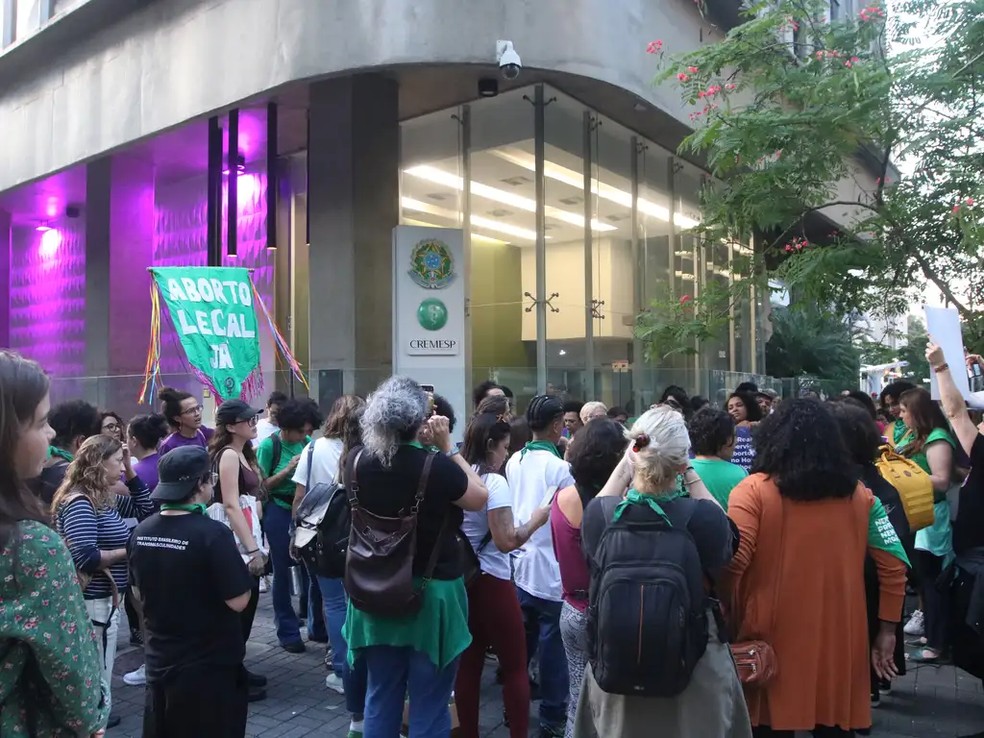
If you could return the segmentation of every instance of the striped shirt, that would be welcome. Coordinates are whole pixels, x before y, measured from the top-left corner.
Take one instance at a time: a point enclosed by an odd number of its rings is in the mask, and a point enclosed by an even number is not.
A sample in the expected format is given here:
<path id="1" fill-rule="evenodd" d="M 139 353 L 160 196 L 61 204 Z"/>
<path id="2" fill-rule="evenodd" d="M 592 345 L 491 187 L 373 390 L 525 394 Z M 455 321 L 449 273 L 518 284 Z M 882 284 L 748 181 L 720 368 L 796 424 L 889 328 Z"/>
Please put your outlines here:
<path id="1" fill-rule="evenodd" d="M 56 515 L 57 529 L 65 539 L 76 568 L 89 575 L 94 575 L 100 571 L 101 551 L 127 548 L 131 532 L 123 518 L 136 518 L 142 520 L 155 512 L 148 486 L 137 476 L 126 482 L 131 496 L 117 495 L 115 507 L 96 511 L 88 496 L 81 495 L 59 506 Z M 112 596 L 112 589 L 106 576 L 93 576 L 83 593 L 86 600 L 100 599 Z M 121 594 L 125 593 L 128 584 L 128 565 L 125 559 L 107 569 Z"/>

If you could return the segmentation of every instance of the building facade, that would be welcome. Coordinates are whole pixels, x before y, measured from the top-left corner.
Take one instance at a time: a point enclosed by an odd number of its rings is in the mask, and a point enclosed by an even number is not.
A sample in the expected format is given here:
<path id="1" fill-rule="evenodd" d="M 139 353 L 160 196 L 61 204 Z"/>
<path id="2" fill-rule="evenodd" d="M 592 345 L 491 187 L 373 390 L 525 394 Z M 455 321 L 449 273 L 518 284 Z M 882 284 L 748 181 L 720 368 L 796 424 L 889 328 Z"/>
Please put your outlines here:
<path id="1" fill-rule="evenodd" d="M 311 394 L 325 400 L 343 391 L 366 391 L 393 370 L 393 314 L 393 229 L 402 224 L 463 229 L 466 331 L 460 366 L 468 385 L 492 377 L 523 398 L 548 388 L 638 410 L 671 382 L 713 397 L 738 373 L 762 373 L 769 295 L 749 293 L 726 335 L 674 360 L 650 365 L 634 332 L 635 316 L 654 299 L 698 294 L 705 284 L 730 280 L 734 263 L 751 244 L 703 246 L 686 233 L 698 221 L 699 190 L 708 173 L 674 152 L 688 130 L 688 110 L 671 87 L 653 85 L 657 60 L 644 50 L 657 37 L 670 55 L 716 41 L 734 17 L 736 2 L 711 2 L 705 17 L 690 0 L 490 0 L 486 2 L 363 0 L 342 3 L 297 0 L 0 0 L 0 342 L 41 361 L 54 377 L 56 397 L 80 395 L 123 410 L 133 409 L 146 357 L 150 311 L 148 267 L 185 264 L 246 265 L 311 380 Z M 172 332 L 163 341 L 165 382 L 192 382 Z M 504 79 L 496 60 L 497 41 L 509 39 L 523 62 L 516 79 Z M 262 336 L 267 389 L 290 384 L 274 358 L 272 337 Z M 229 180 L 235 181 L 235 218 L 228 218 Z"/>

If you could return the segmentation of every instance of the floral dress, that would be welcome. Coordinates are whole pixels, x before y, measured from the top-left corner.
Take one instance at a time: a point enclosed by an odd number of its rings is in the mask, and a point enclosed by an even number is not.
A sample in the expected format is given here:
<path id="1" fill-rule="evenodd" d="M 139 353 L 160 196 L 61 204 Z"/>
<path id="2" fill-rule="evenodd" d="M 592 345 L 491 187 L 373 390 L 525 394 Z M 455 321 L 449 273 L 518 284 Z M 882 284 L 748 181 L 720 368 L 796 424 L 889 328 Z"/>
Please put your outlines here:
<path id="1" fill-rule="evenodd" d="M 37 738 L 86 737 L 105 726 L 108 715 L 108 704 L 105 699 L 98 645 L 86 611 L 73 562 L 61 538 L 53 530 L 38 522 L 26 521 L 19 524 L 0 552 L 0 737 L 21 738 L 30 735 L 29 724 L 34 723 Z"/>

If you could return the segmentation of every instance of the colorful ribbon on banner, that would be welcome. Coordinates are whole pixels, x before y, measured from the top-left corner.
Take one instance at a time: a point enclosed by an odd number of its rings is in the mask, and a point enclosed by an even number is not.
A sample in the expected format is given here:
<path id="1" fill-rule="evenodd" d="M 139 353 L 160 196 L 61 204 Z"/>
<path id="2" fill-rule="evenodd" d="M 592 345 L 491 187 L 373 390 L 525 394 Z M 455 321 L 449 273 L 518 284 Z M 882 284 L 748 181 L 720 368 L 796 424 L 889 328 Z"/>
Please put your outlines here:
<path id="1" fill-rule="evenodd" d="M 146 363 L 144 380 L 138 400 L 139 403 L 144 403 L 146 398 L 155 396 L 157 383 L 160 373 L 161 347 L 161 317 L 160 298 L 156 282 L 152 277 L 150 281 L 151 315 L 150 339 Z"/>
<path id="2" fill-rule="evenodd" d="M 274 337 L 277 348 L 280 353 L 288 365 L 292 373 L 304 386 L 308 391 L 310 388 L 308 382 L 299 364 L 293 355 L 286 341 L 278 329 L 262 298 L 255 285 L 250 281 L 254 298 L 254 303 L 259 305 L 266 319 L 271 332 Z"/>

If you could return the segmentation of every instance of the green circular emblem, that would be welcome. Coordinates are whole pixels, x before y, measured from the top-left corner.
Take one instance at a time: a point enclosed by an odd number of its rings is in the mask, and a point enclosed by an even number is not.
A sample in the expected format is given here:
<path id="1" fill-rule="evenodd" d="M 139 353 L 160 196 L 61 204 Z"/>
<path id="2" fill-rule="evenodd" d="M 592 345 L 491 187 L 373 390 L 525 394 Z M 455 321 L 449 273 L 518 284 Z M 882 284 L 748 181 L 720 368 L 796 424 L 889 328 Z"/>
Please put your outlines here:
<path id="1" fill-rule="evenodd" d="M 444 242 L 434 239 L 425 239 L 416 244 L 411 252 L 409 275 L 414 282 L 425 289 L 442 289 L 448 286 L 455 278 L 453 257 L 449 248 Z"/>
<path id="2" fill-rule="evenodd" d="M 434 298 L 429 298 L 422 301 L 419 306 L 417 312 L 417 320 L 421 327 L 429 331 L 436 331 L 441 329 L 447 324 L 448 318 L 448 310 L 445 304 L 441 300 Z"/>

